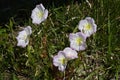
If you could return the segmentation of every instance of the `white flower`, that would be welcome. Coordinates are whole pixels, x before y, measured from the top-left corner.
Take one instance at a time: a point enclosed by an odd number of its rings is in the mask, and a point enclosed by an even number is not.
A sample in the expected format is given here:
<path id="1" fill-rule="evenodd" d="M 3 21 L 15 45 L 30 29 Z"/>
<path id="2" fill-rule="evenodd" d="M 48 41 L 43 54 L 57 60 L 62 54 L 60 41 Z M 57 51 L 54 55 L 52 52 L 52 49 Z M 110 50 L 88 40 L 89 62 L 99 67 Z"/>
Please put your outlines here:
<path id="1" fill-rule="evenodd" d="M 59 51 L 58 54 L 53 57 L 53 64 L 56 66 L 58 66 L 58 68 L 60 71 L 64 71 L 66 68 L 67 64 L 67 60 L 65 56 L 63 51 Z"/>
<path id="2" fill-rule="evenodd" d="M 36 6 L 32 11 L 31 17 L 32 19 L 32 23 L 36 24 L 40 24 L 42 22 L 46 19 L 47 19 L 48 14 L 48 10 L 44 8 L 45 7 L 41 4 L 37 5 Z"/>
<path id="3" fill-rule="evenodd" d="M 28 27 L 24 28 L 24 30 L 20 32 L 19 33 L 19 34 L 16 38 L 18 42 L 17 45 L 17 46 L 26 47 L 27 44 L 28 46 L 29 40 L 29 36 L 31 35 L 32 31 L 30 26 L 26 26 Z"/>
<path id="4" fill-rule="evenodd" d="M 97 25 L 95 23 L 94 19 L 90 17 L 86 17 L 85 19 L 80 21 L 78 27 L 81 32 L 85 34 L 86 37 L 91 37 L 89 36 L 96 32 Z"/>
<path id="5" fill-rule="evenodd" d="M 85 50 L 86 46 L 86 42 L 85 44 L 86 40 L 86 38 L 83 33 L 79 32 L 75 33 L 72 33 L 69 35 L 70 47 L 75 50 L 80 51 L 81 50 Z"/>
<path id="6" fill-rule="evenodd" d="M 79 57 L 77 56 L 78 54 L 76 51 L 68 47 L 63 50 L 65 57 L 69 60 L 74 59 Z"/>

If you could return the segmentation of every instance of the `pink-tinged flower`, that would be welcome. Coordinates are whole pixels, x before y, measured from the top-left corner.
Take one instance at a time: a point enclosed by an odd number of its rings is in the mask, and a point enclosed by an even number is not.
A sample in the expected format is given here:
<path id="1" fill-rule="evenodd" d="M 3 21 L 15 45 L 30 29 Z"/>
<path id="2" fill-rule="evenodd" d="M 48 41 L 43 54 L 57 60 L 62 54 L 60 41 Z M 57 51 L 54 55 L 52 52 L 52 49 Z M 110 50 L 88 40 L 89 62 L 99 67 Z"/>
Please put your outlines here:
<path id="1" fill-rule="evenodd" d="M 59 51 L 58 54 L 53 57 L 53 62 L 54 66 L 57 66 L 60 71 L 64 71 L 66 68 L 67 64 L 67 60 L 65 56 L 63 51 Z"/>
<path id="2" fill-rule="evenodd" d="M 32 23 L 36 24 L 40 24 L 42 22 L 47 19 L 48 15 L 48 10 L 44 8 L 45 7 L 41 4 L 37 5 L 36 6 L 32 11 L 31 17 L 32 19 Z"/>
<path id="3" fill-rule="evenodd" d="M 85 34 L 86 37 L 91 37 L 89 36 L 96 32 L 97 25 L 95 23 L 94 19 L 90 17 L 86 17 L 85 19 L 80 21 L 78 27 L 81 32 Z"/>
<path id="4" fill-rule="evenodd" d="M 80 51 L 81 50 L 85 50 L 86 46 L 86 42 L 85 44 L 86 40 L 86 38 L 84 34 L 80 32 L 76 32 L 78 33 L 72 33 L 69 35 L 70 47 L 75 50 Z"/>
<path id="5" fill-rule="evenodd" d="M 20 32 L 19 33 L 19 34 L 16 38 L 18 42 L 17 45 L 17 46 L 26 47 L 26 44 L 27 46 L 29 42 L 29 38 L 32 32 L 32 30 L 30 26 L 26 26 L 28 27 L 24 28 L 24 30 Z"/>
<path id="6" fill-rule="evenodd" d="M 78 53 L 74 50 L 68 47 L 63 50 L 65 57 L 69 60 L 73 59 L 78 58 Z"/>

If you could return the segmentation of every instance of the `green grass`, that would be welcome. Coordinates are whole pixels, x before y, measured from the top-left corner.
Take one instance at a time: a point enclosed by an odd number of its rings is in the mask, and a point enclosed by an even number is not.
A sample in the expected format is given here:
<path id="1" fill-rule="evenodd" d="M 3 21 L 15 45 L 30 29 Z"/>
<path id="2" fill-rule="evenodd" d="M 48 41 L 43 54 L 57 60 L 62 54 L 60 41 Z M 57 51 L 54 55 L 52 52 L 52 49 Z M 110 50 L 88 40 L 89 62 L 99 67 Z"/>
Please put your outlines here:
<path id="1" fill-rule="evenodd" d="M 87 40 L 87 49 L 79 52 L 79 58 L 71 61 L 68 63 L 65 75 L 66 80 L 109 80 L 113 79 L 118 80 L 120 79 L 120 29 L 120 1 L 118 0 L 90 0 L 91 2 L 92 8 L 90 8 L 88 4 L 84 2 L 80 4 L 76 3 L 62 6 L 56 8 L 55 6 L 47 7 L 49 11 L 49 15 L 46 21 L 39 25 L 36 25 L 32 24 L 31 19 L 28 20 L 24 19 L 26 20 L 15 19 L 13 16 L 8 23 L 3 26 L 0 27 L 0 80 L 59 80 L 57 79 L 62 80 L 64 77 L 64 73 L 60 72 L 55 66 L 53 66 L 52 60 L 52 56 L 57 54 L 58 52 L 59 51 L 64 49 L 64 48 L 69 46 L 69 42 L 68 37 L 69 33 L 80 31 L 77 28 L 78 22 L 88 16 L 93 17 L 97 25 L 97 32 L 89 38 Z M 24 27 L 28 25 L 31 25 L 33 32 L 31 36 L 30 35 L 30 40 L 29 45 L 25 48 L 16 47 L 17 41 L 15 37 L 19 34 L 17 33 L 22 30 L 19 26 Z"/>

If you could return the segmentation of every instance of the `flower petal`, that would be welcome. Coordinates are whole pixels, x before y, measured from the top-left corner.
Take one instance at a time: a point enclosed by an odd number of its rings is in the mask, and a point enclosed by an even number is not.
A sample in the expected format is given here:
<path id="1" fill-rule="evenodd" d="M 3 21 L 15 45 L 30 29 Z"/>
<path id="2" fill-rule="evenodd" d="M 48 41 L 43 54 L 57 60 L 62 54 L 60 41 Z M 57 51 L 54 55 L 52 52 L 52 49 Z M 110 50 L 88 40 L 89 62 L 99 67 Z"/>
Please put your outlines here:
<path id="1" fill-rule="evenodd" d="M 45 9 L 43 18 L 44 18 L 43 22 L 46 18 L 47 20 L 48 15 L 48 11 L 49 10 Z"/>
<path id="2" fill-rule="evenodd" d="M 59 70 L 63 72 L 64 70 L 65 72 L 66 66 L 67 65 L 60 65 L 58 68 Z"/>
<path id="3" fill-rule="evenodd" d="M 37 8 L 43 11 L 46 9 L 44 8 L 43 4 L 38 4 L 40 5 L 36 5 Z"/>
<path id="4" fill-rule="evenodd" d="M 29 41 L 29 37 L 32 32 L 32 30 L 30 26 L 26 26 L 28 27 L 24 28 L 24 30 L 20 32 L 19 33 L 19 34 L 16 38 L 18 42 L 17 45 L 17 46 L 26 47 L 27 44 L 28 46 Z"/>
<path id="5" fill-rule="evenodd" d="M 94 33 L 96 32 L 97 25 L 95 23 L 94 19 L 90 17 L 86 17 L 85 19 L 80 21 L 78 27 L 81 32 L 87 37 L 89 37 Z"/>
<path id="6" fill-rule="evenodd" d="M 32 29 L 31 26 L 27 26 L 24 30 L 26 31 L 27 35 L 30 35 L 32 33 Z"/>
<path id="7" fill-rule="evenodd" d="M 77 54 L 78 56 L 78 53 L 76 51 L 68 47 L 63 50 L 63 51 L 65 55 L 66 58 L 70 60 L 73 59 L 78 58 Z"/>
<path id="8" fill-rule="evenodd" d="M 75 50 L 80 51 L 80 50 L 84 50 L 84 48 L 87 48 L 82 45 L 85 44 L 86 40 L 86 36 L 82 33 L 80 32 L 76 32 L 78 33 L 72 33 L 69 35 L 70 47 Z"/>
<path id="9" fill-rule="evenodd" d="M 40 24 L 42 22 L 47 19 L 48 14 L 48 10 L 44 8 L 45 7 L 41 4 L 37 5 L 36 6 L 32 11 L 31 17 L 32 19 L 32 23 L 36 24 Z"/>
<path id="10" fill-rule="evenodd" d="M 60 71 L 64 71 L 66 67 L 67 63 L 67 59 L 66 59 L 63 51 L 59 51 L 58 54 L 53 57 L 53 64 L 54 66 L 58 66 L 58 68 Z"/>
<path id="11" fill-rule="evenodd" d="M 17 44 L 17 46 L 20 46 L 24 48 L 24 46 L 25 48 L 28 43 L 28 41 L 26 42 L 23 40 L 19 40 Z"/>

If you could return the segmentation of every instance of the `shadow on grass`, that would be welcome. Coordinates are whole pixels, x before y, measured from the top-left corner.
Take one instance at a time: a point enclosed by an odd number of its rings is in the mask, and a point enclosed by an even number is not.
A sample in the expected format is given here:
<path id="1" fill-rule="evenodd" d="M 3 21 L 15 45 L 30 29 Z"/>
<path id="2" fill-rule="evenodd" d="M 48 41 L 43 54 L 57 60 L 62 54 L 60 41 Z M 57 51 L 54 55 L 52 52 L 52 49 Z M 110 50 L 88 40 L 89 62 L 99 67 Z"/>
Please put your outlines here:
<path id="1" fill-rule="evenodd" d="M 30 1 L 26 0 L 0 0 L 0 24 L 3 25 L 7 22 L 8 22 L 9 18 L 13 17 L 16 18 L 21 18 L 21 20 L 28 20 L 28 18 L 29 18 L 31 14 L 31 10 L 38 4 L 42 3 L 46 8 L 53 6 L 57 7 L 65 5 L 67 5 L 72 2 L 77 2 L 75 1 L 81 2 L 81 0 L 28 0 Z"/>

